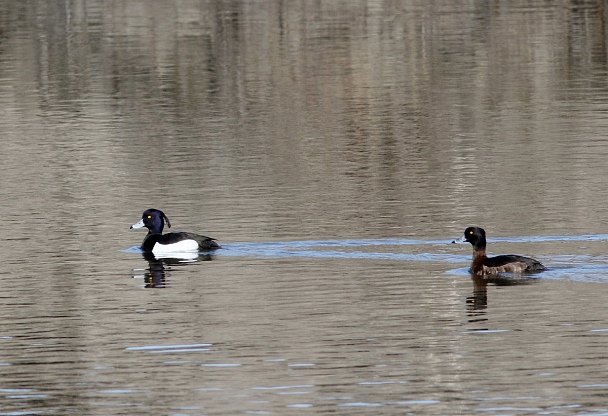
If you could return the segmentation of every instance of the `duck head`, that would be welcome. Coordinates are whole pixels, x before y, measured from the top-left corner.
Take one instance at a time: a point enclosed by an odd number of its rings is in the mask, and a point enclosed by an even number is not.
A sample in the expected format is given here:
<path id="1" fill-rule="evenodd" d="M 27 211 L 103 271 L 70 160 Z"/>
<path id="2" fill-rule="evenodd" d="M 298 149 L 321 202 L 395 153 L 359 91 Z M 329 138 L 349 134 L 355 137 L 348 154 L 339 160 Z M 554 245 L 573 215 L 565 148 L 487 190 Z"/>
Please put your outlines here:
<path id="1" fill-rule="evenodd" d="M 165 221 L 166 221 L 168 229 L 171 227 L 170 222 L 167 216 L 161 211 L 157 209 L 148 209 L 143 212 L 141 220 L 136 223 L 132 225 L 129 229 L 135 229 L 144 227 L 148 228 L 150 234 L 161 234 L 163 230 Z"/>

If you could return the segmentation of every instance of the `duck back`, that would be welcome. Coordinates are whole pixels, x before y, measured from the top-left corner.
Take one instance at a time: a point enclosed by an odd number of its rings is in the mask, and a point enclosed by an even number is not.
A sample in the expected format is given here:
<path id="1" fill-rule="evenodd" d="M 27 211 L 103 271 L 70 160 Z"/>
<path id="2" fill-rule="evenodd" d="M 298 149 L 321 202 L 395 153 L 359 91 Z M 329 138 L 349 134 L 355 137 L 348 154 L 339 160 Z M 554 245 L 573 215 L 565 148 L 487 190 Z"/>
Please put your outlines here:
<path id="1" fill-rule="evenodd" d="M 512 273 L 520 273 L 533 272 L 545 270 L 545 267 L 538 261 L 528 257 L 517 255 L 501 255 L 493 257 L 485 257 L 481 263 L 473 266 L 474 271 L 483 274 Z"/>

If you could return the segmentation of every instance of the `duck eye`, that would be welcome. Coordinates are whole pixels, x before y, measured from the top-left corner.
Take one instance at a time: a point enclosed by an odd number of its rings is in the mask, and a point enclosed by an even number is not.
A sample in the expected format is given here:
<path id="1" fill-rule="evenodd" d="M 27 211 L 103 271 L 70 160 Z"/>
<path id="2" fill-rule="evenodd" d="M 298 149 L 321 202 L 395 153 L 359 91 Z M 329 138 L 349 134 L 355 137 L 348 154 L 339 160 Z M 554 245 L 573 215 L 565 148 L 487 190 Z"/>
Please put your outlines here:
<path id="1" fill-rule="evenodd" d="M 470 232 L 468 233 L 472 235 L 474 232 L 472 231 L 468 231 Z"/>
<path id="2" fill-rule="evenodd" d="M 147 218 L 150 219 L 153 217 L 150 215 L 148 215 Z"/>

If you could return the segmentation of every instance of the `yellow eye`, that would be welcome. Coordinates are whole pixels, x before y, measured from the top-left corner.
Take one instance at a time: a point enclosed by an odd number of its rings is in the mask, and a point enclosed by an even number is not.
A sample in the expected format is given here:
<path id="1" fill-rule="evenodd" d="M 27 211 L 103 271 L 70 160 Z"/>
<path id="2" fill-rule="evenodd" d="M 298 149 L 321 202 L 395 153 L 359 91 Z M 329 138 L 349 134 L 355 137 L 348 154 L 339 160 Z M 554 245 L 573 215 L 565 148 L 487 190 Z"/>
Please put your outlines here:
<path id="1" fill-rule="evenodd" d="M 474 231 L 469 231 L 469 235 L 470 233 L 472 236 L 473 232 Z"/>
<path id="2" fill-rule="evenodd" d="M 148 215 L 147 218 L 150 219 L 153 217 L 150 215 Z"/>

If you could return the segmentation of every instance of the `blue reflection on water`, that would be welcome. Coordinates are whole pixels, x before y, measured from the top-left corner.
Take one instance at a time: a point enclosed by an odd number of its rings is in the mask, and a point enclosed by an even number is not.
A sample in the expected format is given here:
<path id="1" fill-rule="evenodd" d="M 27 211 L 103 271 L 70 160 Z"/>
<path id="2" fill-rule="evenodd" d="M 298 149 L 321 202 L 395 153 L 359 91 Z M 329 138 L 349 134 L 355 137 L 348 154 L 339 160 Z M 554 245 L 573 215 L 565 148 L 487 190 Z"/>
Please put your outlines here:
<path id="1" fill-rule="evenodd" d="M 392 260 L 411 262 L 431 262 L 457 264 L 463 264 L 463 267 L 447 270 L 446 274 L 457 275 L 468 275 L 468 264 L 471 258 L 469 250 L 464 248 L 462 254 L 455 254 L 450 240 L 380 239 L 346 239 L 342 240 L 323 240 L 237 243 L 222 244 L 223 249 L 214 252 L 214 256 L 263 257 L 268 258 L 284 258 L 295 257 L 306 258 Z M 535 256 L 548 266 L 548 270 L 541 273 L 544 279 L 587 281 L 608 281 L 608 256 L 578 255 Z M 608 234 L 597 235 L 514 237 L 492 238 L 488 242 L 531 243 L 558 242 L 597 242 L 608 241 Z M 407 253 L 401 248 L 405 246 L 427 247 L 424 253 Z M 133 253 L 141 253 L 140 249 L 135 246 L 123 251 Z"/>
<path id="2" fill-rule="evenodd" d="M 398 247 L 410 245 L 423 246 L 441 246 L 446 247 L 450 245 L 451 240 L 425 240 L 399 239 L 385 239 L 377 240 L 349 239 L 347 240 L 323 240 L 256 243 L 245 243 L 223 244 L 224 250 L 217 251 L 217 255 L 234 256 L 280 257 L 346 258 L 357 259 L 380 259 L 410 261 L 425 261 L 458 263 L 469 260 L 470 255 L 457 255 L 446 253 L 408 253 L 398 252 Z M 376 247 L 388 247 L 393 245 L 395 250 L 379 251 L 368 251 Z"/>
<path id="3" fill-rule="evenodd" d="M 264 244 L 241 245 L 240 244 L 226 246 L 226 251 L 215 253 L 219 255 L 230 256 L 282 257 L 300 257 L 333 258 L 368 259 L 380 259 L 410 261 L 421 261 L 444 262 L 458 263 L 469 260 L 471 256 L 461 256 L 450 254 L 428 253 L 420 253 L 416 254 L 408 253 L 360 251 L 324 250 L 314 250 L 314 246 L 307 248 L 287 245 L 281 246 L 268 246 Z"/>

